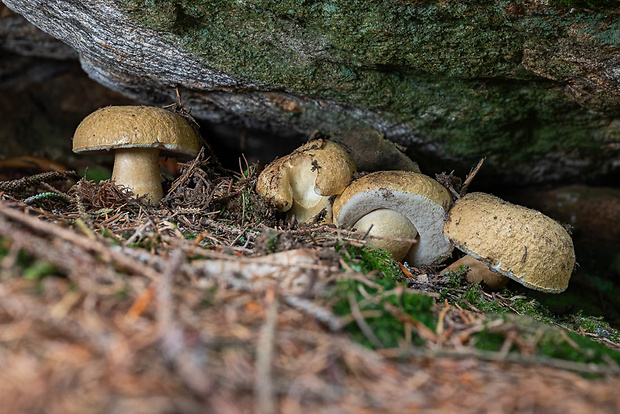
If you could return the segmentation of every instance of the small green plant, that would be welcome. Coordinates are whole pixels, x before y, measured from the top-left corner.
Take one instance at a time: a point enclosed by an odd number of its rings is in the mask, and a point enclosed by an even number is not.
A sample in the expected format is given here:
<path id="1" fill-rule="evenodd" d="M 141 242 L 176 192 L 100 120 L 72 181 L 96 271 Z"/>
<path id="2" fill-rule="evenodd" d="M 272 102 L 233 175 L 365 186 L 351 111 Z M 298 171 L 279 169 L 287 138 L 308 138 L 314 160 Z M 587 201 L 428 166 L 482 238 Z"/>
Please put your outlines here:
<path id="1" fill-rule="evenodd" d="M 16 272 L 24 278 L 32 281 L 39 282 L 47 276 L 59 273 L 57 267 L 45 261 L 33 258 L 33 257 L 22 250 L 20 250 L 17 255 L 17 259 L 15 264 Z M 0 238 L 0 259 L 6 256 L 10 247 L 10 242 L 6 239 Z"/>
<path id="2" fill-rule="evenodd" d="M 25 279 L 36 281 L 40 281 L 45 277 L 53 274 L 57 272 L 57 268 L 53 265 L 44 261 L 36 260 L 24 269 L 22 274 Z"/>
<path id="3" fill-rule="evenodd" d="M 61 201 L 65 203 L 69 203 L 70 201 L 68 198 L 60 194 L 52 192 L 46 192 L 37 194 L 24 199 L 23 202 L 27 204 L 35 204 L 39 203 L 44 200 L 54 200 Z"/>
<path id="4" fill-rule="evenodd" d="M 274 231 L 269 231 L 266 242 L 267 250 L 268 253 L 274 253 L 278 251 L 278 247 L 280 240 L 279 241 L 278 233 Z"/>
<path id="5" fill-rule="evenodd" d="M 136 241 L 127 245 L 128 247 L 133 248 L 142 248 L 146 250 L 150 250 L 151 248 L 155 248 L 161 245 L 161 234 L 151 234 L 153 235 L 148 235 L 141 237 Z M 133 233 L 130 234 L 133 235 Z"/>
<path id="6" fill-rule="evenodd" d="M 94 181 L 95 183 L 99 183 L 100 181 L 107 180 L 111 178 L 111 171 L 107 168 L 100 166 L 95 165 L 89 167 L 86 169 L 78 172 L 79 176 L 83 177 L 86 179 Z"/>

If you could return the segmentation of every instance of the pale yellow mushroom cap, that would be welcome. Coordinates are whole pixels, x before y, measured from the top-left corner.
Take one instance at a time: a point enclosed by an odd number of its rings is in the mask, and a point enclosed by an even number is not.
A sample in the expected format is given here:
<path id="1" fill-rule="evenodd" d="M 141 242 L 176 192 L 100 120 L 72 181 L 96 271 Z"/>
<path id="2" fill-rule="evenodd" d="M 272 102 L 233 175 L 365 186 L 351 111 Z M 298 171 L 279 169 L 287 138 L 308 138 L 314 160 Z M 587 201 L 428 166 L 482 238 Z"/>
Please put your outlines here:
<path id="1" fill-rule="evenodd" d="M 356 168 L 352 158 L 343 146 L 333 142 L 320 139 L 305 144 L 290 154 L 272 162 L 262 171 L 257 180 L 256 190 L 259 195 L 272 200 L 277 209 L 282 212 L 287 212 L 289 218 L 293 216 L 301 223 L 307 222 L 324 209 L 327 211 L 326 222 L 331 222 L 331 206 L 329 202 L 329 197 L 340 193 L 349 182 Z"/>
<path id="2" fill-rule="evenodd" d="M 161 108 L 146 106 L 110 106 L 99 109 L 87 116 L 79 125 L 73 137 L 73 151 L 77 153 L 86 152 L 99 152 L 117 149 L 142 148 L 152 148 L 161 150 L 165 154 L 181 154 L 191 156 L 196 155 L 200 147 L 199 139 L 187 120 L 181 116 Z"/>
<path id="3" fill-rule="evenodd" d="M 572 239 L 564 227 L 552 219 L 537 211 L 509 203 L 495 196 L 483 193 L 470 193 L 457 201 L 449 213 L 449 219 L 445 224 L 444 232 L 457 248 L 483 262 L 496 271 L 532 289 L 552 293 L 560 293 L 566 289 L 575 264 L 575 254 Z"/>
<path id="4" fill-rule="evenodd" d="M 413 225 L 418 234 L 417 243 L 412 244 L 404 259 L 414 266 L 426 265 L 442 260 L 452 252 L 452 245 L 443 233 L 444 216 L 451 201 L 451 197 L 445 187 L 430 177 L 419 173 L 400 171 L 380 171 L 363 176 L 350 184 L 334 202 L 333 210 L 334 220 L 337 224 L 346 228 L 351 228 L 365 215 L 379 209 L 387 209 L 392 210 L 407 218 Z"/>

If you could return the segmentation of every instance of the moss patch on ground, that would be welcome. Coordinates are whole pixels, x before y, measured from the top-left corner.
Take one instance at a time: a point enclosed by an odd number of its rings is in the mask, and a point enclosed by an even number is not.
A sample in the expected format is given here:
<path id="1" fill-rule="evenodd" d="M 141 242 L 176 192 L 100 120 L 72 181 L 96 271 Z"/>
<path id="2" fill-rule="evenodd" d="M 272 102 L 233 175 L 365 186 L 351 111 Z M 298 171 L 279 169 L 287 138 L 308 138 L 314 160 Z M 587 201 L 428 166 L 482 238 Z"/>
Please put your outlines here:
<path id="1" fill-rule="evenodd" d="M 368 273 L 368 279 L 343 277 L 330 294 L 334 312 L 349 321 L 346 328 L 354 340 L 372 348 L 393 348 L 411 346 L 423 347 L 426 341 L 438 341 L 441 334 L 438 327 L 448 309 L 469 309 L 481 317 L 481 326 L 470 328 L 474 333 L 466 345 L 477 351 L 495 353 L 499 355 L 518 354 L 526 357 L 549 358 L 575 362 L 607 365 L 610 360 L 620 364 L 620 352 L 601 343 L 606 340 L 611 344 L 619 344 L 620 333 L 601 318 L 584 316 L 580 313 L 567 316 L 555 315 L 533 298 L 514 294 L 507 289 L 495 295 L 489 295 L 478 285 L 468 284 L 460 272 L 448 272 L 441 284 L 437 278 L 439 298 L 406 288 L 412 282 L 405 278 L 399 266 L 391 260 L 389 254 L 383 251 L 338 244 L 337 248 L 349 271 Z M 416 329 L 404 328 L 411 323 Z M 596 342 L 590 337 L 601 339 Z"/>
<path id="2" fill-rule="evenodd" d="M 346 329 L 356 341 L 372 348 L 392 348 L 407 344 L 421 346 L 425 345 L 423 339 L 407 328 L 398 315 L 406 315 L 431 329 L 436 323 L 436 317 L 432 311 L 434 299 L 429 296 L 408 292 L 401 273 L 397 265 L 390 257 L 389 253 L 379 250 L 370 250 L 366 248 L 347 245 L 337 245 L 336 248 L 347 265 L 356 272 L 370 273 L 375 276 L 364 280 L 344 278 L 338 281 L 331 294 L 333 302 L 332 308 L 335 314 L 345 317 L 355 312 L 368 316 L 363 319 L 372 333 L 364 332 L 354 320 L 346 325 Z M 353 307 L 358 308 L 354 312 Z"/>
<path id="3" fill-rule="evenodd" d="M 620 364 L 620 352 L 596 342 L 585 336 L 566 331 L 560 328 L 539 322 L 527 316 L 511 314 L 491 315 L 486 322 L 486 328 L 475 335 L 476 341 L 476 348 L 485 351 L 501 352 L 504 346 L 504 352 L 518 351 L 525 352 L 532 352 L 547 357 L 581 363 L 608 364 L 610 360 Z M 506 347 L 507 339 L 511 343 Z"/>

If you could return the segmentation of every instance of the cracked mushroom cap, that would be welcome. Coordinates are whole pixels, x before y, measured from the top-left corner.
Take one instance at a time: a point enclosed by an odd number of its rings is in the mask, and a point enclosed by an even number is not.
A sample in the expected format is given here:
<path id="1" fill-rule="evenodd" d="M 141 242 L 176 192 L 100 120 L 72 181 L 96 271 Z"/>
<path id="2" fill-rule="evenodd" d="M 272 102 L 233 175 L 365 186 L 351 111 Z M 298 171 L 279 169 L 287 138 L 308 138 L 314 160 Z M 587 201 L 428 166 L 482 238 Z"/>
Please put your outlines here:
<path id="1" fill-rule="evenodd" d="M 88 152 L 100 152 L 117 149 L 142 148 L 152 148 L 161 150 L 163 154 L 195 156 L 201 146 L 199 140 L 190 124 L 181 116 L 161 108 L 146 106 L 109 106 L 100 109 L 87 116 L 79 125 L 73 137 L 73 151 L 77 153 Z"/>
<path id="2" fill-rule="evenodd" d="M 452 252 L 452 245 L 443 233 L 444 218 L 447 208 L 452 201 L 447 189 L 435 180 L 423 174 L 404 171 L 380 171 L 363 176 L 350 184 L 334 202 L 333 211 L 335 223 L 346 228 L 357 228 L 359 232 L 369 228 L 369 223 L 378 229 L 377 236 L 390 237 L 382 228 L 386 225 L 373 218 L 367 219 L 367 215 L 390 217 L 391 222 L 387 227 L 406 231 L 409 226 L 415 230 L 406 238 L 416 238 L 416 243 L 398 244 L 394 252 L 389 245 L 375 245 L 391 252 L 395 260 L 405 260 L 415 266 L 427 265 L 442 260 Z M 391 235 L 402 239 L 403 233 Z M 369 234 L 373 234 L 372 228 Z"/>
<path id="3" fill-rule="evenodd" d="M 482 193 L 470 193 L 457 201 L 449 213 L 449 218 L 445 225 L 444 233 L 458 249 L 485 263 L 492 269 L 532 289 L 550 293 L 560 293 L 566 289 L 575 264 L 575 254 L 572 239 L 564 227 L 552 219 L 537 211 L 509 203 L 493 195 Z"/>
<path id="4" fill-rule="evenodd" d="M 262 171 L 257 180 L 256 190 L 259 195 L 272 200 L 279 212 L 286 212 L 289 218 L 295 217 L 299 223 L 308 222 L 324 209 L 327 211 L 325 222 L 331 223 L 331 206 L 329 198 L 334 195 L 340 194 L 349 182 L 356 169 L 353 159 L 343 146 L 333 142 L 319 139 L 305 144 L 290 154 L 278 159 L 271 163 Z"/>

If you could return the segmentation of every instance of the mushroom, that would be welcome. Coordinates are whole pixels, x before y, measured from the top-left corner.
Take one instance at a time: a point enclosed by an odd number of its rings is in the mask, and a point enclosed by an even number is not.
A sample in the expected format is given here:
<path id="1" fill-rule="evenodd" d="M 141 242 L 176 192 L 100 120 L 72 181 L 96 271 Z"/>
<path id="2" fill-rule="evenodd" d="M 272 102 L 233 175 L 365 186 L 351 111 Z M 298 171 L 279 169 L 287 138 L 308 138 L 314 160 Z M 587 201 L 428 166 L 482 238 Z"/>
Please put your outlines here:
<path id="1" fill-rule="evenodd" d="M 560 293 L 566 289 L 575 264 L 575 254 L 572 239 L 564 227 L 549 217 L 535 210 L 509 203 L 493 195 L 482 193 L 470 193 L 456 201 L 445 224 L 444 233 L 458 249 L 484 263 L 493 270 L 529 288 L 550 293 Z"/>
<path id="2" fill-rule="evenodd" d="M 465 255 L 454 262 L 444 269 L 440 274 L 444 274 L 451 271 L 454 272 L 458 272 L 463 265 L 466 270 L 466 276 L 468 281 L 473 284 L 482 283 L 492 289 L 499 289 L 503 287 L 508 283 L 509 279 L 497 272 L 491 269 L 484 263 L 469 255 Z"/>
<path id="3" fill-rule="evenodd" d="M 452 244 L 444 237 L 443 230 L 444 217 L 451 198 L 446 188 L 433 179 L 423 174 L 404 171 L 380 171 L 363 176 L 350 184 L 334 202 L 333 210 L 334 220 L 340 226 L 357 230 L 380 238 L 372 238 L 366 243 L 371 247 L 382 248 L 390 252 L 395 260 L 400 261 L 404 260 L 415 266 L 427 265 L 442 260 L 452 252 Z"/>
<path id="4" fill-rule="evenodd" d="M 256 190 L 259 195 L 272 200 L 279 212 L 287 212 L 287 219 L 295 218 L 299 223 L 305 223 L 310 221 L 318 214 L 325 210 L 326 214 L 322 221 L 331 224 L 332 218 L 330 197 L 339 194 L 349 182 L 356 168 L 353 160 L 343 146 L 330 141 L 319 139 L 305 144 L 287 156 L 275 160 L 262 171 L 257 180 Z"/>
<path id="5" fill-rule="evenodd" d="M 151 204 L 157 204 L 163 196 L 159 166 L 160 150 L 163 155 L 183 155 L 192 156 L 198 153 L 200 145 L 197 135 L 185 118 L 161 108 L 144 106 L 110 106 L 99 109 L 87 116 L 78 126 L 73 138 L 73 151 L 77 153 L 88 152 L 99 153 L 114 150 L 115 156 L 112 179 L 117 185 L 127 187 L 137 196 L 146 196 L 146 200 Z"/>

